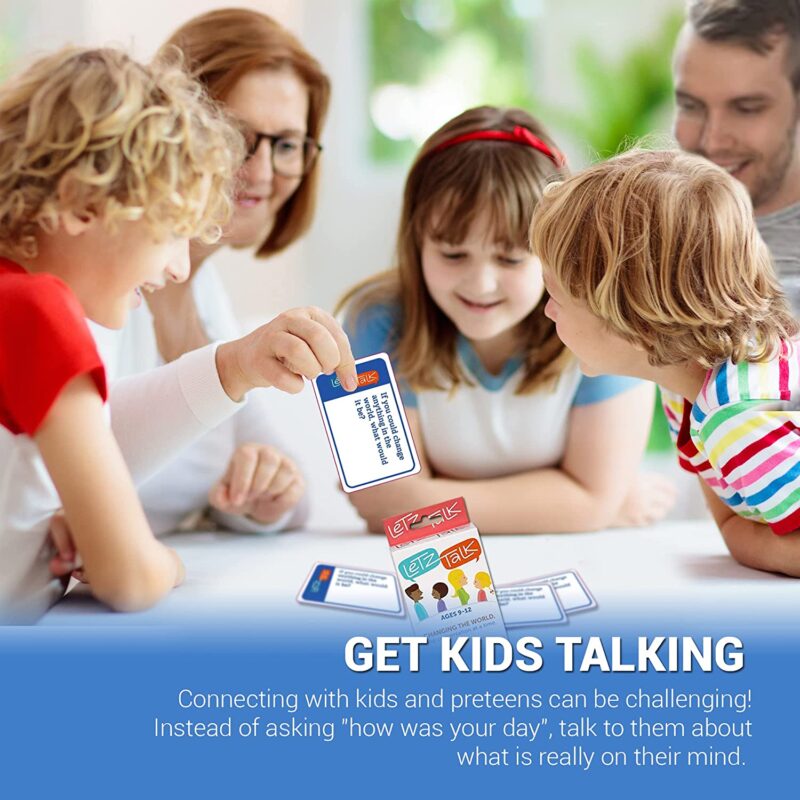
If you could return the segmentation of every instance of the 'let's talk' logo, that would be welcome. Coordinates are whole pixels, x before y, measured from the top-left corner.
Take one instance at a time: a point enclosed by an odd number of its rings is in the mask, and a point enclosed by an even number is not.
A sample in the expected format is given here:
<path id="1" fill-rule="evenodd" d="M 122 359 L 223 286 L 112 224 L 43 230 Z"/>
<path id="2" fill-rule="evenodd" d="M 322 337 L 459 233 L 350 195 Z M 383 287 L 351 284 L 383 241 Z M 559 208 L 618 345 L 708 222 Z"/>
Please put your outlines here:
<path id="1" fill-rule="evenodd" d="M 370 370 L 368 371 L 357 375 L 358 386 L 366 386 L 379 383 L 379 373 L 375 370 Z M 331 381 L 332 387 L 337 388 L 341 386 L 338 377 L 334 376 Z"/>

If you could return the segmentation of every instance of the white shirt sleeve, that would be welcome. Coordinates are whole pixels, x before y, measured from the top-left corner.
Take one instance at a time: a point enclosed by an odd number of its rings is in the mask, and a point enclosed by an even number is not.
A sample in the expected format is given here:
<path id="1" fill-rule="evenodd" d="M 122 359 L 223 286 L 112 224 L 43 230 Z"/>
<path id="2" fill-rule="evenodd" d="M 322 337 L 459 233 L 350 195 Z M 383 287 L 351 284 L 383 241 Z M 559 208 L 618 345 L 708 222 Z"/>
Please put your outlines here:
<path id="1" fill-rule="evenodd" d="M 237 445 L 249 442 L 272 445 L 293 457 L 270 422 L 281 415 L 270 409 L 268 399 L 275 390 L 258 390 L 249 394 L 247 404 L 235 404 L 221 388 L 211 346 L 187 354 L 177 361 L 164 366 L 157 347 L 151 315 L 145 304 L 133 311 L 123 332 L 93 329 L 111 380 L 110 406 L 113 430 L 139 489 L 141 501 L 156 536 L 173 530 L 189 515 L 202 510 L 208 505 L 208 492 L 225 471 Z M 200 320 L 212 340 L 230 340 L 241 334 L 222 282 L 212 263 L 206 263 L 193 278 L 191 286 Z M 307 493 L 297 507 L 272 524 L 263 525 L 239 516 L 213 511 L 213 518 L 222 528 L 259 533 L 301 526 L 308 517 Z"/>
<path id="2" fill-rule="evenodd" d="M 269 399 L 276 390 L 256 390 L 249 393 L 247 404 L 237 413 L 212 429 L 199 431 L 193 442 L 167 461 L 157 473 L 149 469 L 150 478 L 140 486 L 140 497 L 153 531 L 158 535 L 174 530 L 186 517 L 207 507 L 209 490 L 223 474 L 238 445 L 246 443 L 270 444 L 293 458 L 291 450 L 284 445 L 272 421 L 281 417 L 271 406 Z M 231 339 L 240 336 L 240 330 L 223 285 L 212 263 L 205 263 L 192 280 L 192 289 L 199 317 L 207 334 L 214 339 Z M 149 370 L 161 363 L 149 313 L 143 313 L 144 306 L 132 315 L 123 341 L 116 346 L 121 352 L 115 357 L 123 366 L 123 372 Z M 263 533 L 301 526 L 308 517 L 308 492 L 298 505 L 276 522 L 264 525 L 240 516 L 212 510 L 211 517 L 223 528 L 242 532 Z M 207 420 L 217 417 L 212 408 L 201 415 Z"/>
<path id="3" fill-rule="evenodd" d="M 136 483 L 141 483 L 169 462 L 178 451 L 241 409 L 243 405 L 232 400 L 221 385 L 216 365 L 216 343 L 186 354 L 172 363 L 118 380 L 112 384 L 109 400 L 112 428 L 128 467 Z"/>

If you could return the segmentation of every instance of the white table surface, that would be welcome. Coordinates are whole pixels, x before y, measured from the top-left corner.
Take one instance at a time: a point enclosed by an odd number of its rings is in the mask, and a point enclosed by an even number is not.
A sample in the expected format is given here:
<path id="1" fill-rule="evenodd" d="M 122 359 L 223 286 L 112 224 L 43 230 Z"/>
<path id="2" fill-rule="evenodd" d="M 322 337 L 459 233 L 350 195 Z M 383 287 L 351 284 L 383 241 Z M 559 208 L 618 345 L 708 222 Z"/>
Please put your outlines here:
<path id="1" fill-rule="evenodd" d="M 45 616 L 42 625 L 59 626 L 203 625 L 216 616 L 235 619 L 331 626 L 343 622 L 360 625 L 374 619 L 383 629 L 409 633 L 409 621 L 302 605 L 295 598 L 314 564 L 319 563 L 394 571 L 385 536 L 365 533 L 361 521 L 341 491 L 312 391 L 307 387 L 300 395 L 271 394 L 272 412 L 292 433 L 293 454 L 304 467 L 312 500 L 309 530 L 263 536 L 222 533 L 185 533 L 169 535 L 164 541 L 177 549 L 187 566 L 187 581 L 149 612 L 115 615 L 81 591 L 71 593 Z M 571 569 L 577 570 L 598 601 L 598 609 L 569 617 L 570 630 L 638 615 L 666 617 L 677 622 L 716 618 L 739 622 L 748 616 L 759 625 L 794 626 L 800 607 L 800 581 L 746 569 L 733 561 L 704 507 L 694 477 L 679 470 L 671 453 L 647 463 L 644 468 L 665 473 L 679 488 L 679 511 L 683 516 L 702 515 L 700 519 L 675 519 L 645 528 L 569 534 L 482 537 L 490 568 L 497 585 Z"/>
<path id="2" fill-rule="evenodd" d="M 732 560 L 711 520 L 667 522 L 646 528 L 609 530 L 595 533 L 482 537 L 492 574 L 497 585 L 571 569 L 577 570 L 599 603 L 595 611 L 571 617 L 571 624 L 594 625 L 600 620 L 664 613 L 677 622 L 696 618 L 773 623 L 793 627 L 800 604 L 800 581 L 744 568 Z M 335 624 L 336 617 L 363 618 L 367 615 L 299 604 L 295 598 L 315 562 L 393 571 L 386 538 L 352 529 L 346 530 L 310 530 L 262 536 L 215 532 L 178 533 L 164 539 L 183 557 L 187 570 L 187 581 L 150 611 L 133 614 L 114 614 L 80 590 L 67 595 L 40 623 L 49 626 L 107 626 L 175 624 L 200 625 L 218 615 L 230 619 L 280 620 L 289 623 L 312 621 L 318 624 Z M 407 621 L 384 618 L 387 630 L 407 630 Z"/>

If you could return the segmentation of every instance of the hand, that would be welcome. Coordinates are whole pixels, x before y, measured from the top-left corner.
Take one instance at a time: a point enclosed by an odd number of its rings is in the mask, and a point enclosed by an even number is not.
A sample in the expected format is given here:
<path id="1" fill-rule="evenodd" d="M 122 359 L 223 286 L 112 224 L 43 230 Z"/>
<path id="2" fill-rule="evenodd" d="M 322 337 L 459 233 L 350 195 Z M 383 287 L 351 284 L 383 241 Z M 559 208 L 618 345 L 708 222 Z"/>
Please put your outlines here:
<path id="1" fill-rule="evenodd" d="M 319 308 L 307 307 L 285 312 L 241 339 L 222 344 L 217 350 L 217 365 L 222 385 L 229 396 L 237 402 L 252 388 L 273 386 L 289 393 L 299 393 L 304 387 L 303 377 L 312 380 L 322 373 L 335 372 L 345 390 L 352 391 L 357 387 L 357 381 L 354 359 L 346 334 L 333 317 Z"/>
<path id="2" fill-rule="evenodd" d="M 612 524 L 616 527 L 640 527 L 651 524 L 664 518 L 674 505 L 677 494 L 674 484 L 668 479 L 656 473 L 649 473 L 637 475 L 625 499 L 622 507 Z"/>
<path id="3" fill-rule="evenodd" d="M 263 525 L 274 522 L 297 505 L 305 490 L 305 483 L 295 463 L 276 449 L 267 445 L 251 444 L 242 444 L 235 450 L 225 473 L 209 492 L 209 501 L 212 507 L 226 513 L 246 516 Z"/>
<path id="4" fill-rule="evenodd" d="M 78 556 L 66 518 L 61 510 L 51 517 L 49 528 L 49 537 L 56 550 L 56 555 L 54 555 L 49 564 L 50 572 L 57 577 L 69 576 L 78 566 L 77 562 Z"/>
<path id="5" fill-rule="evenodd" d="M 56 550 L 56 554 L 49 563 L 50 572 L 56 577 L 65 578 L 71 576 L 83 582 L 87 582 L 85 576 L 80 556 L 77 552 L 70 529 L 63 512 L 58 510 L 51 519 L 49 529 L 49 537 Z"/>

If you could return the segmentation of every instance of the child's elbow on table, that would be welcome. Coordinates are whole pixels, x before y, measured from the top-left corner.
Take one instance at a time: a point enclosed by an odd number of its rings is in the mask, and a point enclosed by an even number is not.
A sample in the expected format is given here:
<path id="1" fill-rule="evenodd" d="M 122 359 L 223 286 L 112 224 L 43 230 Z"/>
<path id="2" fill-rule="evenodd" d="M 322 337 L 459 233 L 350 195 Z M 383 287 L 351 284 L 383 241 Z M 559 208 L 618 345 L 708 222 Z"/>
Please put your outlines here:
<path id="1" fill-rule="evenodd" d="M 113 610 L 120 612 L 132 612 L 143 611 L 155 605 L 174 587 L 179 585 L 184 579 L 184 567 L 176 552 L 158 544 L 158 549 L 135 565 L 127 564 L 125 569 L 116 575 L 111 571 L 102 570 L 95 576 L 91 576 L 91 587 L 94 595 Z"/>
<path id="2" fill-rule="evenodd" d="M 778 573 L 791 577 L 800 578 L 800 530 L 781 536 L 775 535 L 767 525 L 751 521 L 738 516 L 732 516 L 719 525 L 723 538 L 732 557 L 739 563 L 749 568 Z"/>

